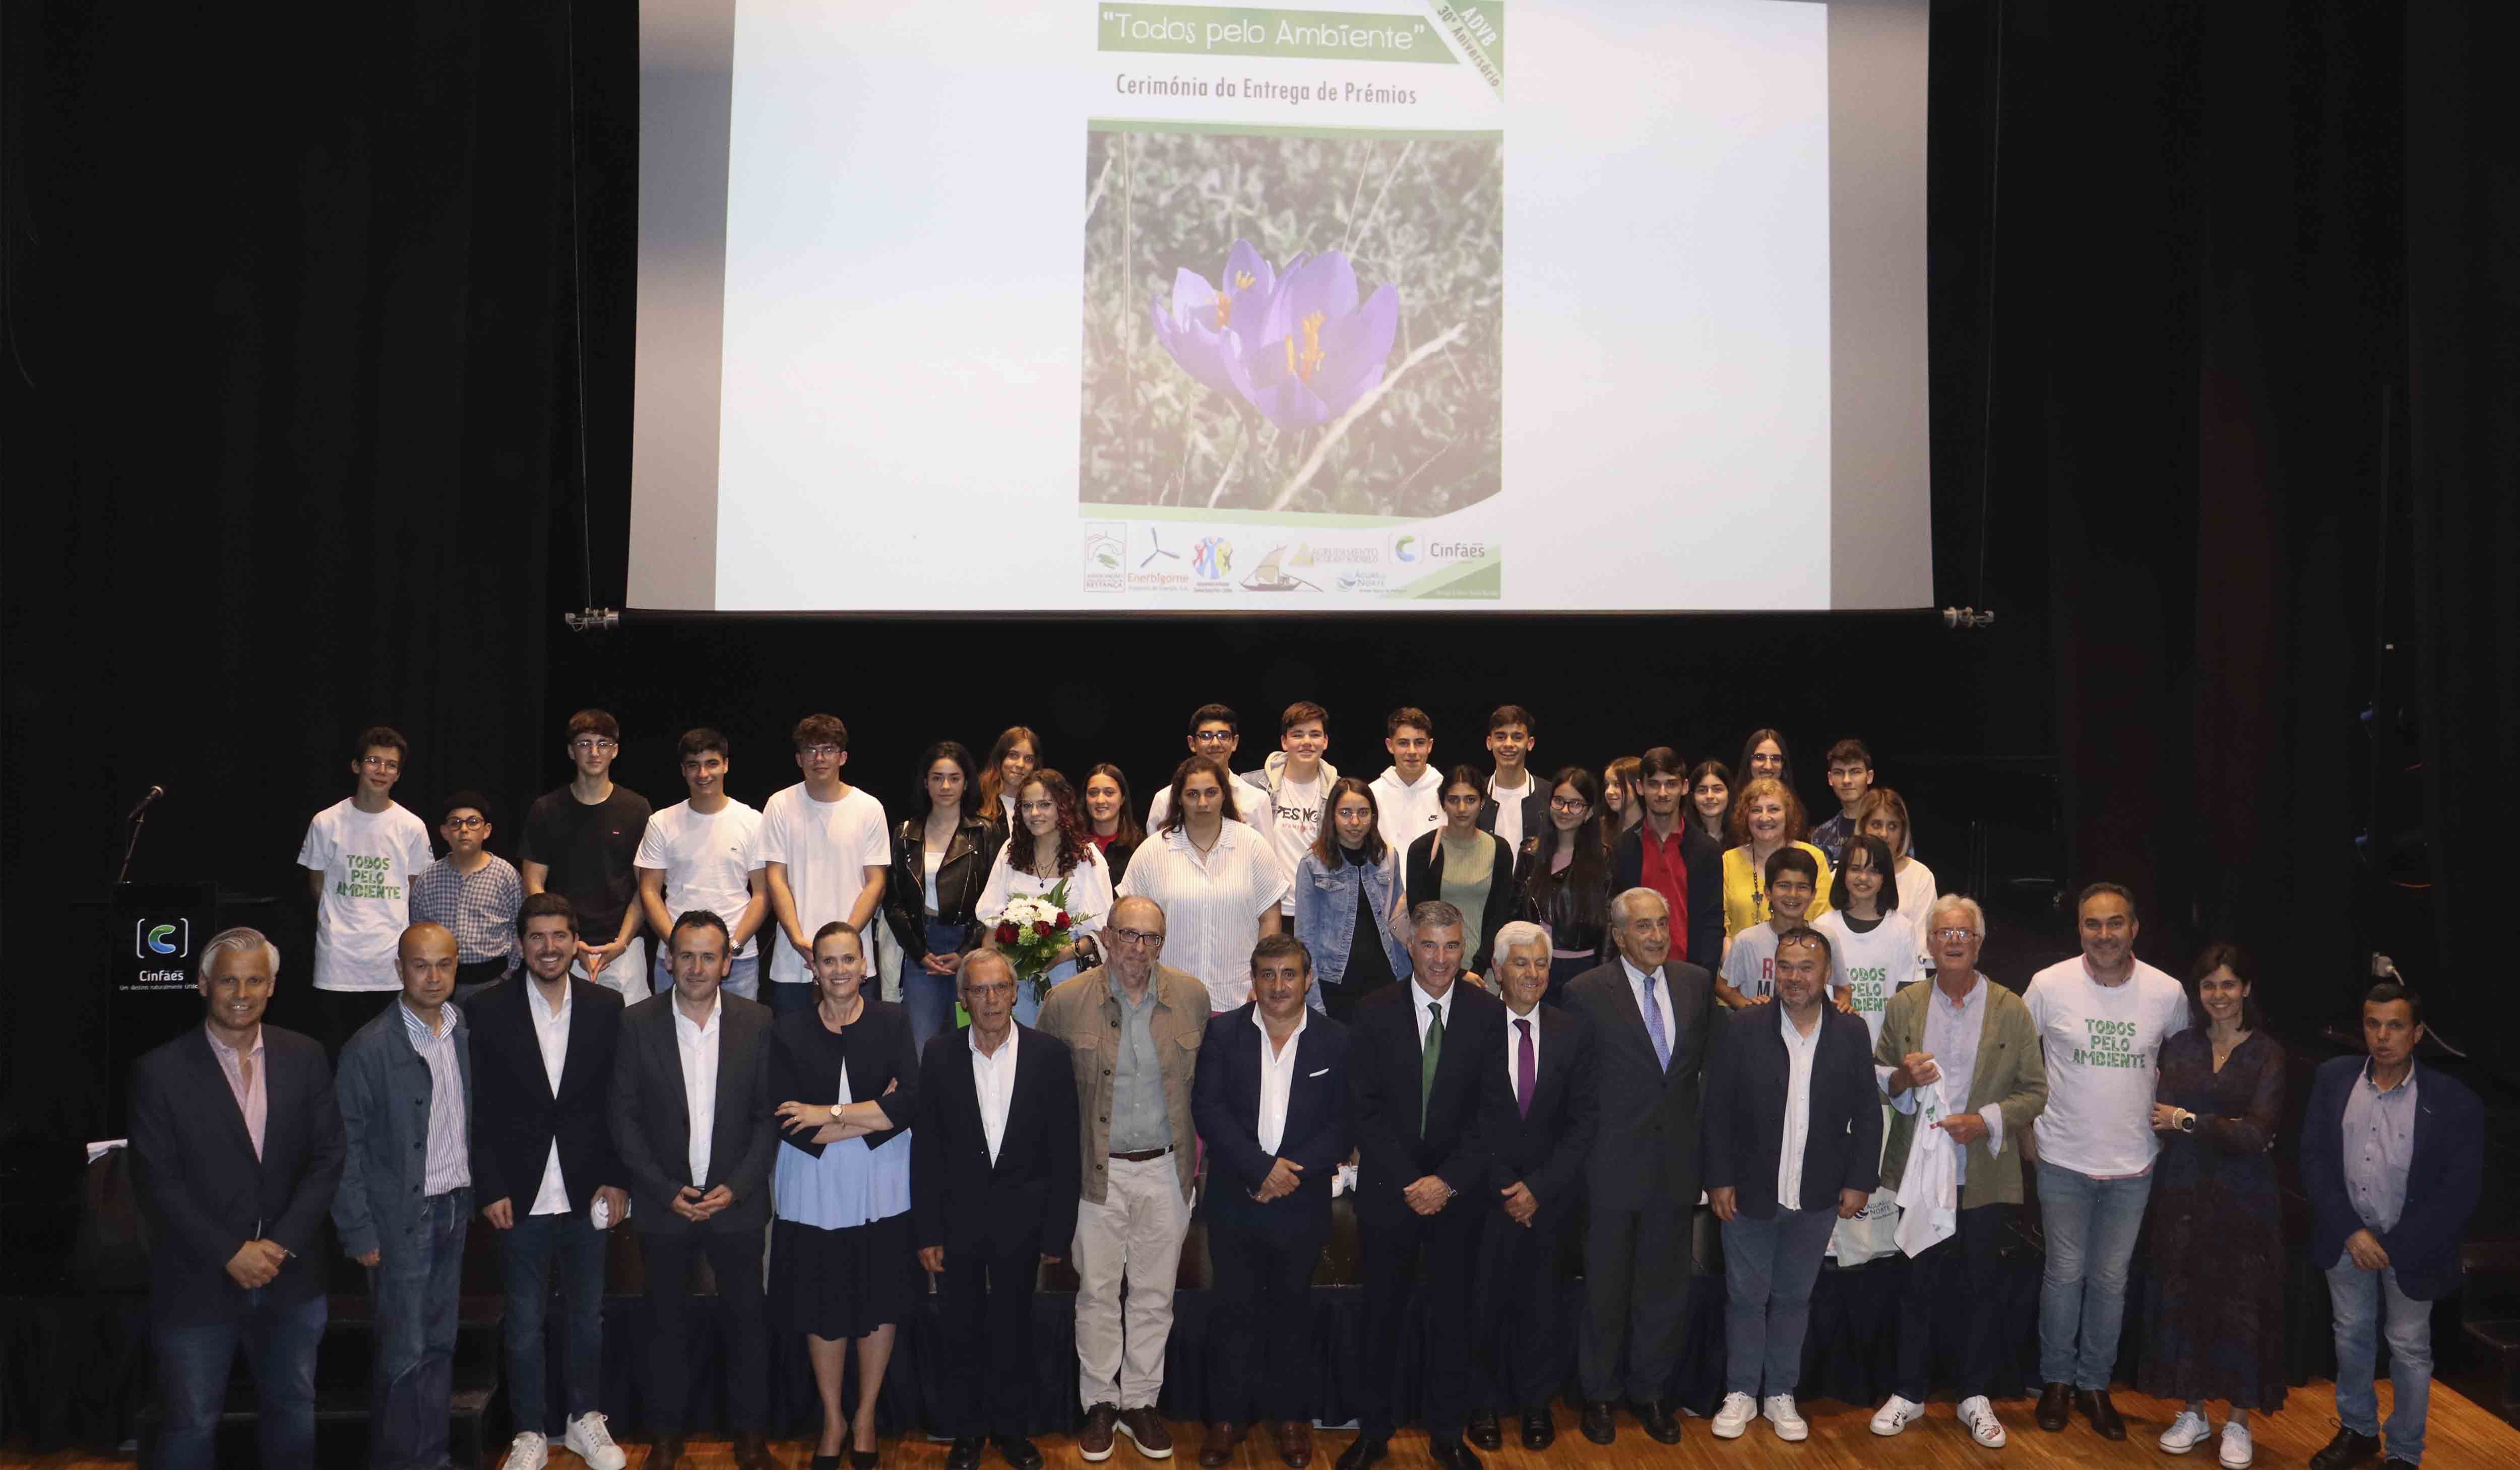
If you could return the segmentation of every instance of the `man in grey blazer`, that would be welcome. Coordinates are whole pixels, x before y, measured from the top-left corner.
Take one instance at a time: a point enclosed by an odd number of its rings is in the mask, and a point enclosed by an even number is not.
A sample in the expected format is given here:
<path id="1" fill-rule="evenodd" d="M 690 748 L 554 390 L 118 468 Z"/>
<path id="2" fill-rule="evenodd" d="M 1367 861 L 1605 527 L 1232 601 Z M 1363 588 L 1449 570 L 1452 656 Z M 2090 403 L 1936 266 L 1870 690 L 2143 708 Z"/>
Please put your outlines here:
<path id="1" fill-rule="evenodd" d="M 690 1382 L 688 1275 L 693 1255 L 705 1253 L 717 1281 L 724 1325 L 729 1418 L 739 1470 L 771 1470 L 766 1442 L 768 1367 L 761 1273 L 762 1237 L 771 1214 L 770 1173 L 779 1139 L 767 1077 L 772 1013 L 766 1005 L 720 991 L 734 953 L 724 921 L 708 910 L 681 913 L 668 938 L 674 988 L 629 1007 L 623 1015 L 612 1076 L 612 1124 L 617 1154 L 632 1185 L 632 1220 L 642 1246 L 650 1304 L 650 1405 L 657 1432 L 646 1464 L 653 1470 L 674 1470 L 682 1455 Z"/>
<path id="2" fill-rule="evenodd" d="M 1698 1111 L 1701 1069 L 1718 1017 L 1708 969 L 1672 959 L 1672 917 L 1664 898 L 1648 887 L 1621 892 L 1610 904 L 1611 933 L 1619 958 L 1577 978 L 1567 987 L 1566 1004 L 1591 1024 L 1598 1131 L 1585 1173 L 1590 1214 L 1584 1243 L 1587 1306 L 1578 1342 L 1584 1435 L 1596 1445 L 1610 1445 L 1615 1437 L 1614 1403 L 1623 1393 L 1651 1439 L 1677 1444 L 1682 1432 L 1677 1411 L 1664 1398 L 1677 1365 L 1691 1261 L 1691 1217 L 1698 1194 Z"/>

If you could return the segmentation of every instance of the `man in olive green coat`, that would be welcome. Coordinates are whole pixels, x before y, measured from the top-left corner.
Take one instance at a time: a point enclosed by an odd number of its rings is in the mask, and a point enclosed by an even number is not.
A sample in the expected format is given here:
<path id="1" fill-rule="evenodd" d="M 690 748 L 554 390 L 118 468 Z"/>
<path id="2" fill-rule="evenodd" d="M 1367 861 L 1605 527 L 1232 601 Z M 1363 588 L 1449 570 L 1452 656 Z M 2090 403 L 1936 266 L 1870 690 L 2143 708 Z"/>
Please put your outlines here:
<path id="1" fill-rule="evenodd" d="M 1881 1163 L 1881 1186 L 1898 1188 L 1914 1169 L 1917 1188 L 1903 1189 L 1901 1241 L 1912 1251 L 1901 1313 L 1896 1390 L 1870 1421 L 1874 1434 L 1894 1436 L 1922 1414 L 1928 1383 L 1935 1300 L 1957 1291 L 1968 1305 L 1966 1336 L 1956 1378 L 1958 1416 L 1979 1446 L 1999 1448 L 2007 1436 L 1988 1398 L 1996 1368 L 1999 1246 L 2023 1198 L 2020 1143 L 2048 1102 L 2048 1085 L 2036 1028 L 2021 997 L 1991 982 L 1975 969 L 1987 923 L 1976 902 L 1948 895 L 1930 907 L 1923 937 L 1938 968 L 1934 983 L 1904 988 L 1888 1002 L 1874 1056 L 1882 1090 L 1894 1110 Z M 1919 1250 L 1909 1243 L 1932 1235 L 1914 1216 L 1936 1205 L 1922 1194 L 1929 1176 L 1947 1172 L 1956 1179 L 1958 1211 L 1948 1231 Z"/>

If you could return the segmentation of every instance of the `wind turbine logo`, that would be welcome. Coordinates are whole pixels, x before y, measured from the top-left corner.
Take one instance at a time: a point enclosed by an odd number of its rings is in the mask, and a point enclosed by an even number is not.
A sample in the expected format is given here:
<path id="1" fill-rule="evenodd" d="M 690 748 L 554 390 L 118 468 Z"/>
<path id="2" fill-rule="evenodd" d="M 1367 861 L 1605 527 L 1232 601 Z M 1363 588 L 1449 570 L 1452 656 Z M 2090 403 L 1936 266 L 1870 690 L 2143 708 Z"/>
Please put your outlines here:
<path id="1" fill-rule="evenodd" d="M 1154 549 L 1141 562 L 1142 570 L 1157 558 L 1181 559 L 1178 553 L 1161 548 L 1159 528 L 1149 526 L 1148 531 L 1149 539 Z"/>

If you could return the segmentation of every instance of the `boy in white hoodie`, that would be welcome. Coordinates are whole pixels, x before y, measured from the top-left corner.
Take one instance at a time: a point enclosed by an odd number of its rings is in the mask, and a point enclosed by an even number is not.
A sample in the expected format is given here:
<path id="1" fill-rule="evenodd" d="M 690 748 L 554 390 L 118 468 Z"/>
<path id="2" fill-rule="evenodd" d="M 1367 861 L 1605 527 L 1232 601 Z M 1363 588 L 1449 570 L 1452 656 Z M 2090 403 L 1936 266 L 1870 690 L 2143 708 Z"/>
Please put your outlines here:
<path id="1" fill-rule="evenodd" d="M 1339 776 L 1336 768 L 1323 757 L 1327 746 L 1327 711 L 1312 701 L 1299 701 L 1288 706 L 1282 716 L 1281 751 L 1270 753 L 1258 778 L 1269 798 L 1270 832 L 1283 869 L 1291 875 L 1320 833 L 1327 794 Z M 1282 911 L 1290 916 L 1294 910 L 1291 890 Z"/>
<path id="2" fill-rule="evenodd" d="M 1402 853 L 1418 836 L 1441 825 L 1444 819 L 1440 798 L 1442 777 L 1432 766 L 1432 723 L 1424 711 L 1413 706 L 1403 706 L 1387 716 L 1385 744 L 1394 762 L 1372 783 L 1378 813 L 1378 831 L 1387 845 Z"/>

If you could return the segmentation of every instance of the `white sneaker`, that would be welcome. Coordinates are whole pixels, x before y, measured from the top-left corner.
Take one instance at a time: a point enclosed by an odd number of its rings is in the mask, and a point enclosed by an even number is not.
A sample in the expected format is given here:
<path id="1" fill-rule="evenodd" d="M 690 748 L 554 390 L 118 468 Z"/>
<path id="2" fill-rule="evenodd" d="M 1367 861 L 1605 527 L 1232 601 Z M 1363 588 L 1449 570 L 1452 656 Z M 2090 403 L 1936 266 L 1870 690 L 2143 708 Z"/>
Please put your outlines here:
<path id="1" fill-rule="evenodd" d="M 1789 1442 L 1799 1442 L 1808 1439 L 1809 1425 L 1799 1414 L 1793 1395 L 1770 1395 L 1764 1402 L 1761 1412 L 1772 1424 L 1778 1439 Z"/>
<path id="2" fill-rule="evenodd" d="M 1750 1395 L 1735 1392 L 1728 1394 L 1711 1423 L 1712 1433 L 1719 1439 L 1736 1439 L 1742 1436 L 1748 1423 L 1759 1414 L 1757 1404 Z"/>
<path id="3" fill-rule="evenodd" d="M 622 1470 L 627 1460 L 624 1452 L 609 1436 L 606 1417 L 602 1412 L 590 1411 L 568 1422 L 563 1439 L 564 1448 L 577 1454 L 593 1470 Z"/>
<path id="4" fill-rule="evenodd" d="M 548 1460 L 548 1440 L 542 1433 L 526 1431 L 514 1436 L 510 1449 L 502 1462 L 501 1470 L 544 1470 Z"/>
<path id="5" fill-rule="evenodd" d="M 1974 1442 L 1985 1448 L 2002 1448 L 2007 1442 L 2006 1432 L 1986 1396 L 1973 1396 L 1958 1404 L 1958 1416 L 1968 1425 Z"/>
<path id="6" fill-rule="evenodd" d="M 2222 1432 L 2219 1458 L 2221 1464 L 2228 1470 L 2245 1470 L 2253 1463 L 2253 1443 L 2249 1429 L 2244 1423 L 2232 1422 L 2226 1424 Z"/>
<path id="7" fill-rule="evenodd" d="M 2158 1439 L 2158 1448 L 2166 1453 L 2184 1454 L 2209 1439 L 2213 1433 L 2207 1420 L 2199 1412 L 2182 1409 Z"/>
<path id="8" fill-rule="evenodd" d="M 1870 1420 L 1871 1432 L 1878 1436 L 1889 1437 L 1899 1435 L 1907 1425 L 1923 1416 L 1924 1406 L 1893 1394 Z"/>

